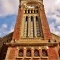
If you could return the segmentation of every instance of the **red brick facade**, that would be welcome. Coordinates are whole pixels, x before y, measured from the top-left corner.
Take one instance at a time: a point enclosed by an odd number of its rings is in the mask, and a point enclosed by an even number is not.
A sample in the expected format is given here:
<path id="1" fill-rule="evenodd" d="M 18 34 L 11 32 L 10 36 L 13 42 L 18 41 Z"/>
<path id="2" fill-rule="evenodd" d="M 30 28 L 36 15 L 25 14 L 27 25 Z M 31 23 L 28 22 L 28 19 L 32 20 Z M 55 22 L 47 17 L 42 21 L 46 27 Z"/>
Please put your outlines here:
<path id="1" fill-rule="evenodd" d="M 42 27 L 44 38 L 44 39 L 48 39 L 46 40 L 51 39 L 52 39 L 49 27 L 47 20 L 44 9 L 44 6 L 41 7 L 43 8 L 39 8 L 39 13 L 41 21 Z"/>
<path id="2" fill-rule="evenodd" d="M 44 8 L 43 6 L 42 11 L 40 7 L 39 9 L 39 13 L 41 21 L 43 33 L 44 39 L 48 39 L 46 40 L 51 39 L 52 39 L 49 27 L 45 13 Z M 23 17 L 23 10 L 24 12 L 23 8 L 19 8 L 18 13 L 17 19 L 14 31 L 13 38 L 13 39 L 17 39 L 18 40 L 19 39 L 20 31 L 21 21 Z"/>
<path id="3" fill-rule="evenodd" d="M 58 56 L 59 58 L 57 51 L 58 53 L 58 49 L 56 52 L 56 49 L 54 47 L 50 47 L 48 52 L 49 54 L 49 60 L 58 60 Z"/>
<path id="4" fill-rule="evenodd" d="M 20 33 L 21 21 L 23 17 L 23 8 L 21 7 L 20 9 L 19 7 L 18 14 L 16 22 L 15 28 L 14 28 L 13 39 L 19 40 Z"/>
<path id="5" fill-rule="evenodd" d="M 56 43 L 57 45 L 56 46 L 52 46 L 50 47 L 50 46 L 47 46 L 48 47 L 48 49 L 46 48 L 48 55 L 47 57 L 44 57 L 42 56 L 42 49 L 43 49 L 43 46 L 46 47 L 46 45 L 39 46 L 39 45 L 33 45 L 33 46 L 31 46 L 29 44 L 26 44 L 26 46 L 18 45 L 19 44 L 19 42 L 15 43 L 14 42 L 10 44 L 16 44 L 17 46 L 9 47 L 10 49 L 8 49 L 6 57 L 7 60 L 59 60 L 58 51 L 57 47 L 58 47 L 58 44 Z M 46 16 L 45 14 L 45 11 L 44 11 L 44 6 L 42 6 L 42 8 L 39 7 L 38 9 L 39 10 L 39 16 L 41 21 L 41 25 L 42 25 L 42 34 L 43 34 L 43 38 L 45 39 L 43 40 L 43 44 L 45 40 L 52 39 L 52 38 Z M 14 30 L 13 36 L 12 39 L 14 40 L 15 39 L 18 41 L 18 40 L 23 40 L 22 42 L 25 41 L 22 38 L 20 38 L 20 35 L 21 35 L 21 28 L 20 27 L 21 27 L 21 23 L 23 18 L 23 14 L 24 14 L 24 9 L 21 7 L 21 8 L 19 8 L 19 10 L 18 10 L 18 16 L 17 17 L 15 28 Z M 34 49 L 36 47 L 37 47 L 40 55 L 39 57 L 36 57 L 34 56 Z M 18 55 L 20 47 L 23 48 L 24 52 L 23 52 L 23 57 L 20 57 Z M 31 57 L 28 57 L 26 55 L 27 52 L 26 51 L 29 46 L 31 50 Z M 49 45 L 51 42 L 48 42 Z M 41 49 L 39 49 L 40 47 L 42 47 Z M 10 51 L 8 55 L 8 51 Z M 34 41 L 32 41 L 33 43 L 34 44 Z M 52 45 L 55 43 L 52 43 Z M 34 48 L 32 49 L 32 47 Z M 35 38 L 34 39 L 36 40 Z M 19 47 L 17 48 L 17 47 Z M 20 42 L 21 43 L 21 42 Z M 18 43 L 18 44 L 17 43 Z M 24 45 L 24 44 L 23 44 Z M 19 49 L 18 48 L 19 48 Z"/>

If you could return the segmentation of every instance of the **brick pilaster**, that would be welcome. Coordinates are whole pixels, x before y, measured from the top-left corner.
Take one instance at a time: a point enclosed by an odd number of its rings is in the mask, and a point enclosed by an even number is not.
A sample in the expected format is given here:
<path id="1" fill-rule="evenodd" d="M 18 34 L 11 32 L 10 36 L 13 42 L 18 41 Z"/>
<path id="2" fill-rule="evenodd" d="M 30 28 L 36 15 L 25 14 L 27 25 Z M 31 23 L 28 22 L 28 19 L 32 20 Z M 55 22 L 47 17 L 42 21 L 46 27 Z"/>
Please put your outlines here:
<path id="1" fill-rule="evenodd" d="M 18 52 L 18 49 L 15 47 L 9 47 L 7 53 L 5 60 L 16 60 Z"/>
<path id="2" fill-rule="evenodd" d="M 15 27 L 13 35 L 13 39 L 19 40 L 20 34 L 21 36 L 20 31 L 22 29 L 20 29 L 23 16 L 23 8 L 21 7 L 20 9 L 19 7 L 18 14 Z"/>
<path id="3" fill-rule="evenodd" d="M 49 60 L 58 60 L 58 55 L 54 47 L 50 47 L 48 51 L 49 56 Z"/>
<path id="4" fill-rule="evenodd" d="M 43 7 L 42 5 L 43 8 L 38 8 L 39 10 L 39 14 L 41 22 L 43 34 L 44 39 L 51 39 L 51 35 L 49 27 L 47 20 L 44 9 L 44 5 Z"/>

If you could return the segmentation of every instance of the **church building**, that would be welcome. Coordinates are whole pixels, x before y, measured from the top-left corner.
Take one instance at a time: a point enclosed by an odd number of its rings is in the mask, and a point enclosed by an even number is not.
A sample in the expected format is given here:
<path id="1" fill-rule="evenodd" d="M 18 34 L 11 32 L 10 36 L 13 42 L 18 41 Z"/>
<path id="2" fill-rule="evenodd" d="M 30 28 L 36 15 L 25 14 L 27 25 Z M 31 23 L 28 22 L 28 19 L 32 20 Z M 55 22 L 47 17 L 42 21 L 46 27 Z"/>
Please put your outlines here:
<path id="1" fill-rule="evenodd" d="M 20 4 L 19 3 L 18 13 L 15 26 L 11 42 L 7 43 L 9 42 L 5 43 L 8 47 L 7 52 L 5 59 L 6 60 L 60 60 L 59 58 L 60 54 L 60 49 L 59 51 L 60 47 L 60 45 L 59 47 L 60 43 L 59 40 L 56 38 L 54 37 L 53 39 L 53 36 L 50 31 L 46 16 L 43 3 L 43 0 L 19 0 Z"/>

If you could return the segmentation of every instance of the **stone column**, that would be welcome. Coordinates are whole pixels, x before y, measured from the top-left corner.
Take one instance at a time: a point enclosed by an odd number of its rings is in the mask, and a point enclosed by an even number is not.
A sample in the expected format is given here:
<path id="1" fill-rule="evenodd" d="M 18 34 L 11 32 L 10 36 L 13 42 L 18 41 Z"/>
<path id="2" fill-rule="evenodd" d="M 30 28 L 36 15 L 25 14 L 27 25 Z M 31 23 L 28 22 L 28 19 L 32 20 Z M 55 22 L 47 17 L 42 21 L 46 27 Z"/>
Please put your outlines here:
<path id="1" fill-rule="evenodd" d="M 26 9 L 26 13 L 28 13 L 28 9 Z"/>
<path id="2" fill-rule="evenodd" d="M 28 37 L 30 37 L 30 27 L 31 19 L 28 15 Z"/>
<path id="3" fill-rule="evenodd" d="M 24 47 L 24 55 L 23 55 L 25 59 L 26 55 L 26 47 Z"/>
<path id="4" fill-rule="evenodd" d="M 41 55 L 42 53 L 41 47 L 39 47 L 39 54 L 40 56 L 39 57 L 43 56 Z M 38 59 L 41 60 L 41 58 Z"/>
<path id="5" fill-rule="evenodd" d="M 25 16 L 22 21 L 22 25 L 21 28 L 22 26 L 21 33 L 21 37 L 24 37 L 23 33 L 24 35 L 24 26 L 26 18 Z"/>
<path id="6" fill-rule="evenodd" d="M 37 33 L 36 28 L 36 17 L 34 15 L 34 36 L 37 37 L 37 34 L 36 31 Z"/>
<path id="7" fill-rule="evenodd" d="M 34 56 L 34 47 L 31 47 L 31 53 L 33 59 Z"/>
<path id="8" fill-rule="evenodd" d="M 46 47 L 48 55 L 48 56 L 47 60 L 49 60 L 49 47 L 47 45 Z"/>
<path id="9" fill-rule="evenodd" d="M 30 8 L 30 12 L 31 14 L 31 10 Z"/>
<path id="10" fill-rule="evenodd" d="M 33 12 L 34 14 L 34 9 L 32 10 Z"/>

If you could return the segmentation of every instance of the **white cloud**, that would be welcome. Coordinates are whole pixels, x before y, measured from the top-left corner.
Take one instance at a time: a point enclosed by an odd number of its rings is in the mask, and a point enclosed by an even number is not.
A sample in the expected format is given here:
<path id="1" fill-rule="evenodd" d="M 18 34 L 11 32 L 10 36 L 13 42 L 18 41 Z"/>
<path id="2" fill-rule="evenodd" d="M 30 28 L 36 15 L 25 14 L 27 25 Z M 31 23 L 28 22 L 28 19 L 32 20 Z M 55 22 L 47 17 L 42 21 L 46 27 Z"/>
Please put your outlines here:
<path id="1" fill-rule="evenodd" d="M 60 36 L 60 0 L 44 0 L 44 4 L 46 15 L 48 19 L 48 22 L 51 18 L 52 19 L 49 25 L 50 25 L 50 28 L 51 32 L 55 34 Z M 54 19 L 55 22 L 53 22 Z"/>
<path id="2" fill-rule="evenodd" d="M 59 31 L 60 30 L 60 26 L 58 26 Z"/>
<path id="3" fill-rule="evenodd" d="M 11 26 L 9 32 L 10 33 L 14 31 L 14 26 Z"/>
<path id="4" fill-rule="evenodd" d="M 51 32 L 52 32 L 60 36 L 60 26 L 59 28 L 60 24 L 60 0 L 43 0 L 44 2 L 45 10 L 47 18 L 53 18 L 52 21 L 53 21 L 54 18 L 55 21 L 56 22 L 52 22 L 50 24 L 50 28 Z M 19 0 L 0 0 L 0 16 L 4 16 L 13 14 L 17 14 L 19 2 Z M 9 31 L 9 32 L 13 31 L 13 26 Z M 6 28 L 7 28 L 7 26 L 3 26 Z M 51 26 L 52 26 L 52 27 L 51 28 Z M 55 27 L 56 26 L 58 27 Z"/>
<path id="5" fill-rule="evenodd" d="M 0 28 L 0 37 L 2 37 L 14 31 L 14 24 L 11 24 L 11 26 L 9 28 L 8 25 L 4 23 L 4 25 L 3 23 L 1 27 Z"/>
<path id="6" fill-rule="evenodd" d="M 57 4 L 60 3 L 60 0 L 57 0 L 56 2 Z"/>
<path id="7" fill-rule="evenodd" d="M 4 25 L 3 23 L 0 27 L 0 37 L 4 36 L 4 33 L 5 35 L 9 32 L 7 31 L 8 25 L 4 23 Z"/>
<path id="8" fill-rule="evenodd" d="M 6 24 L 2 24 L 3 29 L 4 28 L 7 28 L 9 26 Z"/>
<path id="9" fill-rule="evenodd" d="M 1 37 L 1 32 L 0 35 Z"/>
<path id="10" fill-rule="evenodd" d="M 0 0 L 0 16 L 4 16 L 13 14 L 17 14 L 17 9 L 18 11 L 17 7 L 18 9 L 19 0 Z"/>
<path id="11" fill-rule="evenodd" d="M 57 26 L 53 23 L 52 23 L 49 25 L 50 27 L 51 32 L 55 34 L 60 36 L 60 26 L 56 27 L 54 26 Z"/>

